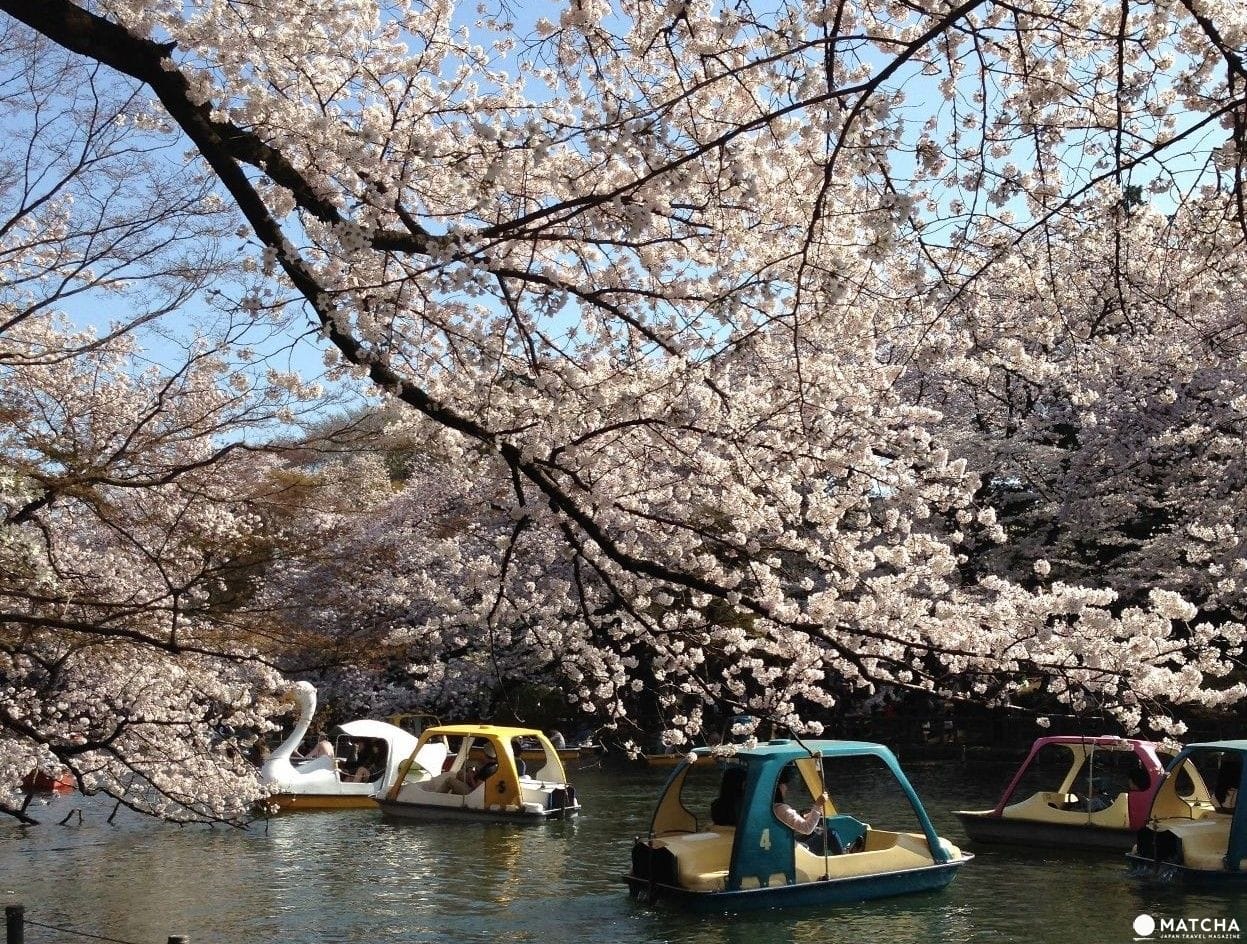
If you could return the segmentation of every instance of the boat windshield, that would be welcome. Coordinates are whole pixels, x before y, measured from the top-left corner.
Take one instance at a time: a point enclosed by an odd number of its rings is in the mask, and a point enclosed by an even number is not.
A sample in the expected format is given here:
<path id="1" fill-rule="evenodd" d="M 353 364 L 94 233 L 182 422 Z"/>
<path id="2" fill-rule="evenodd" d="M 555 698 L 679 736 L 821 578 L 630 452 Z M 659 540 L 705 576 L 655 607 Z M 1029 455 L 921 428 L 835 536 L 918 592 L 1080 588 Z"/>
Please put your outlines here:
<path id="1" fill-rule="evenodd" d="M 721 764 L 694 764 L 683 767 L 671 782 L 659 803 L 652 826 L 655 836 L 675 832 L 697 832 L 706 830 L 714 826 L 734 826 L 743 800 L 745 765 L 737 762 L 729 762 Z"/>
<path id="2" fill-rule="evenodd" d="M 340 735 L 335 746 L 337 758 L 337 768 L 339 776 L 344 782 L 374 782 L 381 779 L 385 774 L 389 760 L 389 745 L 384 739 L 369 737 Z"/>
<path id="3" fill-rule="evenodd" d="M 1198 750 L 1189 755 L 1182 769 L 1168 776 L 1164 789 L 1165 794 L 1173 792 L 1181 799 L 1189 802 L 1203 800 L 1219 812 L 1230 812 L 1236 807 L 1242 772 L 1242 755 L 1234 751 Z"/>
<path id="4" fill-rule="evenodd" d="M 916 809 L 892 771 L 882 759 L 873 755 L 824 758 L 822 765 L 829 802 L 828 816 L 856 820 L 877 830 L 911 831 L 923 828 Z M 808 789 L 811 777 L 801 786 Z"/>

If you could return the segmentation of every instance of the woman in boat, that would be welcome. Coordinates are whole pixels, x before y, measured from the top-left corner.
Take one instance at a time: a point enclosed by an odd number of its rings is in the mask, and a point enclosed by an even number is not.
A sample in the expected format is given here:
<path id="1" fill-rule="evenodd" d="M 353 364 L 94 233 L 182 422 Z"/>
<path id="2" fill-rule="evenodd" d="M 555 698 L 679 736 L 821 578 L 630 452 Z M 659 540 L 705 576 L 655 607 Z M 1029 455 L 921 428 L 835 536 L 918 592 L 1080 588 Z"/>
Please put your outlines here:
<path id="1" fill-rule="evenodd" d="M 782 823 L 792 829 L 799 842 L 821 853 L 824 841 L 830 854 L 842 854 L 845 850 L 838 836 L 833 832 L 818 829 L 822 816 L 822 812 L 829 799 L 825 791 L 803 815 L 787 802 L 787 796 L 794 768 L 790 765 L 781 770 L 777 783 L 772 810 L 776 818 Z"/>
<path id="2" fill-rule="evenodd" d="M 383 758 L 374 743 L 368 741 L 359 752 L 357 765 L 353 772 L 344 779 L 350 782 L 363 783 L 370 782 L 380 776 L 383 769 Z"/>

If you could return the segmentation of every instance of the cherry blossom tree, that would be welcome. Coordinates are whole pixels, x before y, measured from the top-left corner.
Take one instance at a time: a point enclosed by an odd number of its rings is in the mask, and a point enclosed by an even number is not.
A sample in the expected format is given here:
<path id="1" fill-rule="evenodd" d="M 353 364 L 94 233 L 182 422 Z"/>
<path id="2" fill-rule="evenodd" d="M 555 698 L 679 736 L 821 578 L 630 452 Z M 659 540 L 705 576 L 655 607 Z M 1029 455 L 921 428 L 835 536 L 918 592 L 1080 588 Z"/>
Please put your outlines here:
<path id="1" fill-rule="evenodd" d="M 916 397 L 941 409 L 952 447 L 985 471 L 981 499 L 991 502 L 1010 538 L 1002 545 L 979 540 L 975 525 L 962 529 L 966 572 L 1000 575 L 1030 587 L 1082 585 L 1113 591 L 1107 610 L 1119 615 L 1153 607 L 1183 625 L 1171 645 L 1188 638 L 1214 651 L 1232 652 L 1243 616 L 1241 582 L 1247 566 L 1239 536 L 1243 373 L 1239 276 L 1242 249 L 1231 228 L 1206 228 L 1209 213 L 1224 213 L 1224 194 L 1188 199 L 1172 214 L 1140 209 L 1116 231 L 1104 224 L 1073 227 L 1047 248 L 1053 268 L 1036 268 L 1024 253 L 996 267 L 996 277 L 967 291 L 957 327 L 932 342 L 954 352 L 937 370 L 915 369 L 906 379 Z M 1113 242 L 1130 247 L 1119 264 L 1114 263 Z M 1110 222 L 1120 208 L 1105 204 L 1100 223 Z M 960 361 L 967 369 L 944 370 Z"/>
<path id="2" fill-rule="evenodd" d="M 483 649 L 518 625 L 546 633 L 550 657 L 574 660 L 574 699 L 613 712 L 623 689 L 657 682 L 677 740 L 700 729 L 703 704 L 720 700 L 796 725 L 803 706 L 828 704 L 830 685 L 893 684 L 1006 699 L 1025 673 L 1050 675 L 1054 692 L 1078 710 L 1104 706 L 1132 727 L 1176 699 L 1225 705 L 1244 693 L 1225 682 L 1242 630 L 1222 613 L 1206 619 L 1158 572 L 1132 574 L 1125 606 L 1114 587 L 1071 568 L 1068 582 L 967 568 L 974 543 L 1004 540 L 991 489 L 1017 475 L 989 435 L 1009 426 L 998 406 L 983 438 L 959 412 L 976 396 L 991 398 L 1026 353 L 1058 372 L 1067 348 L 1043 347 L 1054 318 L 1070 320 L 1079 339 L 1135 317 L 1130 254 L 1142 239 L 1163 271 L 1179 247 L 1136 231 L 1124 197 L 1143 186 L 1159 200 L 1199 190 L 1201 214 L 1179 232 L 1203 231 L 1207 248 L 1236 249 L 1242 237 L 1243 12 L 1190 2 L 938 3 L 655 3 L 576 0 L 525 26 L 499 12 L 472 23 L 450 2 L 210 0 L 193 5 L 145 0 L 0 0 L 0 8 L 54 43 L 143 83 L 249 224 L 273 283 L 295 292 L 343 363 L 422 418 L 450 494 L 475 495 L 510 526 L 492 544 L 431 541 L 410 549 L 409 575 L 440 575 L 428 592 L 439 628 L 455 622 Z M 1030 421 L 1042 425 L 1099 397 L 1127 424 L 1130 397 L 1116 397 L 1110 357 L 1085 372 L 1089 391 L 1049 381 Z M 1175 325 L 1210 297 L 1232 318 L 1232 287 L 1204 265 L 1196 285 L 1171 295 Z M 1002 313 L 1020 335 L 997 374 L 977 329 Z M 1038 435 L 1018 465 L 1062 461 Z M 1082 457 L 1087 469 L 1131 463 L 1122 455 Z M 1150 355 L 1144 328 L 1122 369 Z M 1095 248 L 1103 278 L 1076 277 Z M 1211 554 L 1237 558 L 1228 535 Z M 1036 301 L 1026 273 L 1045 279 Z M 1122 486 L 1159 488 L 1153 475 Z M 1046 467 L 1029 484 L 1063 475 Z"/>
<path id="3" fill-rule="evenodd" d="M 241 438 L 221 441 L 264 422 L 279 405 L 270 388 L 251 388 L 212 351 L 197 353 L 176 369 L 133 370 L 136 342 L 127 334 L 104 343 L 92 334 L 73 334 L 45 316 L 31 316 L 5 334 L 0 410 L 7 420 L 0 441 L 0 665 L 6 692 L 0 707 L 0 783 L 14 792 L 23 775 L 36 768 L 69 770 L 82 790 L 106 792 L 129 806 L 181 820 L 238 818 L 258 794 L 247 750 L 266 729 L 280 677 L 273 667 L 270 637 L 277 622 L 249 604 L 262 565 L 281 545 L 270 524 L 270 495 L 282 486 L 271 461 L 255 455 Z M 8 794 L 3 811 L 16 813 L 19 800 Z M 66 350 L 86 350 L 93 356 L 66 356 Z"/>
<path id="4" fill-rule="evenodd" d="M 1109 226 L 1080 226 L 1052 246 L 1058 278 L 1030 267 L 1024 255 L 998 267 L 996 278 L 968 292 L 957 331 L 944 337 L 966 369 L 912 372 L 914 395 L 939 406 L 960 452 L 991 473 L 986 485 L 1011 540 L 972 549 L 973 567 L 983 572 L 1113 586 L 1123 605 L 1140 603 L 1155 586 L 1176 591 L 1213 617 L 1243 619 L 1242 575 L 1247 567 L 1237 535 L 1243 512 L 1239 499 L 1244 472 L 1242 449 L 1241 248 L 1231 230 L 1203 228 L 1209 212 L 1225 209 L 1218 201 L 1189 201 L 1169 216 L 1150 209 L 1138 212 L 1115 233 Z M 1121 266 L 1112 263 L 1114 239 L 1130 246 Z"/>
<path id="5" fill-rule="evenodd" d="M 0 177 L 0 812 L 33 822 L 17 786 L 33 769 L 68 773 L 80 789 L 108 793 L 125 805 L 181 821 L 239 821 L 259 792 L 246 751 L 268 727 L 280 676 L 272 666 L 272 618 L 248 605 L 260 567 L 282 547 L 272 510 L 284 485 L 268 452 L 248 443 L 292 420 L 309 390 L 272 370 L 238 360 L 251 323 L 205 305 L 201 291 L 211 280 L 246 278 L 220 249 L 237 224 L 201 173 L 168 159 L 149 112 L 125 84 L 110 80 L 9 22 L 0 105 L 11 120 Z"/>
<path id="6" fill-rule="evenodd" d="M 93 346 L 131 332 L 156 328 L 164 315 L 181 310 L 206 281 L 222 271 L 221 238 L 238 225 L 203 173 L 168 160 L 159 126 L 168 120 L 152 111 L 131 82 L 120 83 L 8 19 L 0 28 L 5 57 L 0 67 L 0 118 L 6 123 L 6 145 L 0 164 L 0 253 L 4 307 L 0 330 L 7 335 L 26 320 L 69 309 L 95 323 L 97 335 L 78 339 Z M 6 362 L 21 355 L 6 349 Z M 87 352 L 65 349 L 64 356 Z"/>

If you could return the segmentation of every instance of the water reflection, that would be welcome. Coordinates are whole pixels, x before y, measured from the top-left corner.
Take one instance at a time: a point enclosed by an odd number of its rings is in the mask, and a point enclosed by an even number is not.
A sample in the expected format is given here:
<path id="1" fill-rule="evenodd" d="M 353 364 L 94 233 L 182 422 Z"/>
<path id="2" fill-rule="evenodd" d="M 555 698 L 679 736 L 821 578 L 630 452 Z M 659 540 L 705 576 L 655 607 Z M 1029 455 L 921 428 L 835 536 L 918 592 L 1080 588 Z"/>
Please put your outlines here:
<path id="1" fill-rule="evenodd" d="M 106 826 L 110 805 L 74 798 L 85 814 L 82 826 L 0 827 L 0 892 L 6 903 L 23 902 L 32 918 L 136 942 L 164 941 L 169 934 L 187 933 L 194 944 L 376 942 L 380 944 L 506 942 L 613 944 L 802 944 L 867 941 L 991 944 L 1007 941 L 1065 944 L 1082 941 L 1132 942 L 1132 921 L 1139 913 L 1175 917 L 1236 917 L 1247 930 L 1247 899 L 1242 892 L 1159 888 L 1128 879 L 1120 856 L 984 847 L 946 891 L 835 909 L 695 917 L 631 903 L 618 877 L 627 867 L 633 837 L 645 831 L 664 773 L 586 770 L 576 780 L 587 809 L 576 819 L 529 826 L 459 822 L 441 825 L 387 820 L 368 810 L 281 817 L 252 831 L 180 829 L 126 817 Z M 968 845 L 949 809 L 993 801 L 1009 768 L 965 768 L 941 765 L 908 770 L 942 834 Z M 31 944 L 65 944 L 75 940 L 40 931 Z M 838 786 L 847 803 L 862 784 Z M 56 820 L 71 807 L 58 804 Z"/>
<path id="2" fill-rule="evenodd" d="M 974 938 L 967 923 L 957 920 L 956 909 L 932 908 L 922 906 L 905 908 L 873 907 L 866 914 L 861 907 L 849 907 L 812 911 L 801 917 L 770 912 L 750 913 L 733 916 L 729 919 L 705 918 L 699 921 L 676 924 L 670 938 L 659 938 L 682 944 L 825 944 L 836 941 L 960 941 Z"/>

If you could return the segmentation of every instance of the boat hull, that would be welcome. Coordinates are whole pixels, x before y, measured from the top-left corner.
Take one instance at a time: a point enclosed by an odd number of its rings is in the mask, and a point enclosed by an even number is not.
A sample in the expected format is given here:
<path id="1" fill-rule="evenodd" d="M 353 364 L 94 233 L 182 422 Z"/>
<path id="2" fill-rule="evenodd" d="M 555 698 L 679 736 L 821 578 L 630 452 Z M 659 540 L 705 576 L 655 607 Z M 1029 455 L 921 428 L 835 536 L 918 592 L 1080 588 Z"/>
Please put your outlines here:
<path id="1" fill-rule="evenodd" d="M 1127 851 L 1134 845 L 1135 831 L 1126 829 L 1113 829 L 1092 825 L 1079 825 L 1055 823 L 1009 818 L 989 814 L 961 811 L 955 811 L 969 839 L 976 842 L 1010 844 L 1059 848 L 1109 849 Z"/>
<path id="2" fill-rule="evenodd" d="M 974 857 L 968 854 L 959 859 L 919 868 L 735 891 L 700 892 L 655 882 L 629 874 L 624 876 L 632 897 L 650 904 L 664 904 L 683 910 L 699 913 L 750 911 L 774 908 L 811 907 L 842 905 L 901 895 L 935 891 L 945 888 L 954 878 L 959 868 Z"/>
<path id="3" fill-rule="evenodd" d="M 369 795 L 345 795 L 278 793 L 267 798 L 259 804 L 268 811 L 282 813 L 352 809 L 374 809 L 378 806 L 376 799 Z"/>
<path id="4" fill-rule="evenodd" d="M 1193 868 L 1173 862 L 1158 860 L 1132 852 L 1127 854 L 1129 873 L 1133 878 L 1169 883 L 1200 885 L 1226 885 L 1247 886 L 1247 871 L 1232 872 L 1225 869 L 1214 870 Z"/>
<path id="5" fill-rule="evenodd" d="M 522 810 L 511 812 L 495 809 L 476 809 L 464 806 L 429 805 L 380 799 L 375 803 L 385 815 L 401 819 L 421 821 L 452 821 L 467 820 L 505 822 L 539 822 L 572 816 L 579 812 L 579 806 L 537 811 Z"/>

